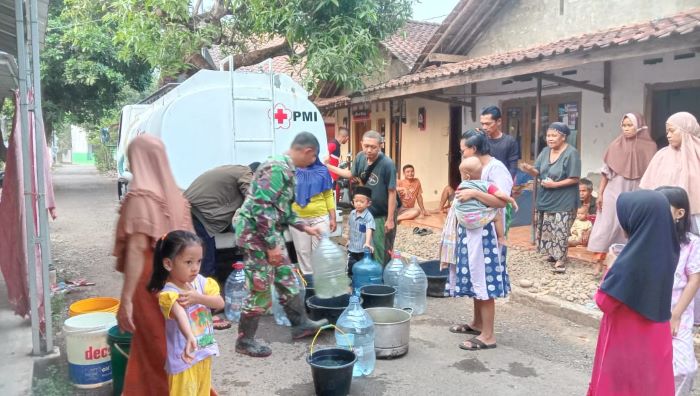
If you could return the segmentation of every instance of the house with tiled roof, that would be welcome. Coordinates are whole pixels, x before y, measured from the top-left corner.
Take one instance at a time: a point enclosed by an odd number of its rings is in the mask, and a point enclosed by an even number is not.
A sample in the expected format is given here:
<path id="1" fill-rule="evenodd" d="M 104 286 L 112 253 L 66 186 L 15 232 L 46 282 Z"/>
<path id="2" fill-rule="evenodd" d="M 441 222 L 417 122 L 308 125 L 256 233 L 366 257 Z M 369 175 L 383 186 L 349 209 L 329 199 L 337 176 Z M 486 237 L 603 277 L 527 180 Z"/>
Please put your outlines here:
<path id="1" fill-rule="evenodd" d="M 541 140 L 550 122 L 565 121 L 573 131 L 570 141 L 582 155 L 582 174 L 594 176 L 599 172 L 606 147 L 620 132 L 620 119 L 628 112 L 643 112 L 659 147 L 665 145 L 665 119 L 676 111 L 688 111 L 700 117 L 700 0 L 659 2 L 650 0 L 590 1 L 461 0 L 423 46 L 407 74 L 369 85 L 362 91 L 330 99 L 317 100 L 317 105 L 327 113 L 335 113 L 338 120 L 348 117 L 352 135 L 367 129 L 386 129 L 386 152 L 401 166 L 409 163 L 415 166 L 417 176 L 422 180 L 425 202 L 438 202 L 442 188 L 458 179 L 459 135 L 466 129 L 479 126 L 480 111 L 491 104 L 502 109 L 502 131 L 516 138 L 520 145 L 522 162 L 533 162 L 543 145 Z"/>

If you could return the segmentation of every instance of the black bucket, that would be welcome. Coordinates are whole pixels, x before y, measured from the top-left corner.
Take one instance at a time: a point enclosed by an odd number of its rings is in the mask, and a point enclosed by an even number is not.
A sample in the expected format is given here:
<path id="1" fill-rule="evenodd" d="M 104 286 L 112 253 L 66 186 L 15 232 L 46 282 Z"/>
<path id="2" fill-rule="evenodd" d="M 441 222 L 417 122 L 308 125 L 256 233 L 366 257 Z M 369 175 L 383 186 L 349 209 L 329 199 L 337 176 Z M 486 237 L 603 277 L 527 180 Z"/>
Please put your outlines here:
<path id="1" fill-rule="evenodd" d="M 363 301 L 362 306 L 363 308 L 386 307 L 393 307 L 396 290 L 394 287 L 386 285 L 368 285 L 361 287 L 360 291 Z"/>
<path id="2" fill-rule="evenodd" d="M 354 352 L 340 348 L 327 348 L 316 350 L 307 357 L 307 362 L 311 367 L 316 395 L 323 396 L 344 396 L 348 395 L 351 387 L 353 368 L 357 358 Z"/>
<path id="3" fill-rule="evenodd" d="M 327 319 L 331 324 L 335 324 L 339 317 L 349 304 L 350 294 L 346 294 L 328 299 L 321 299 L 314 295 L 306 300 L 306 304 L 309 310 L 309 315 L 312 320 L 316 320 Z"/>
<path id="4" fill-rule="evenodd" d="M 427 261 L 420 264 L 427 277 L 428 281 L 427 295 L 431 297 L 446 297 L 445 286 L 449 276 L 449 269 L 440 270 L 440 262 L 436 260 L 431 261 Z"/>

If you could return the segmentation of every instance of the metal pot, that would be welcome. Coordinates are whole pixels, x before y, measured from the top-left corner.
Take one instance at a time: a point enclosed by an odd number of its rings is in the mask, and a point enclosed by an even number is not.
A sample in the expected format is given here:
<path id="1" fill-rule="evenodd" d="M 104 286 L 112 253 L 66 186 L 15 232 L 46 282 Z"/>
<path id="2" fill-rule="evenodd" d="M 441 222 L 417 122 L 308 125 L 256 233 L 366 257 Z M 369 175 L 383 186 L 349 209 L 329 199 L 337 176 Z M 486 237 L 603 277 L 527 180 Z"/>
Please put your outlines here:
<path id="1" fill-rule="evenodd" d="M 365 309 L 365 310 L 373 319 L 375 327 L 375 351 L 377 358 L 382 358 L 389 359 L 402 356 L 408 352 L 410 333 L 410 321 L 412 316 L 410 308 L 406 310 L 384 307 L 378 307 Z"/>

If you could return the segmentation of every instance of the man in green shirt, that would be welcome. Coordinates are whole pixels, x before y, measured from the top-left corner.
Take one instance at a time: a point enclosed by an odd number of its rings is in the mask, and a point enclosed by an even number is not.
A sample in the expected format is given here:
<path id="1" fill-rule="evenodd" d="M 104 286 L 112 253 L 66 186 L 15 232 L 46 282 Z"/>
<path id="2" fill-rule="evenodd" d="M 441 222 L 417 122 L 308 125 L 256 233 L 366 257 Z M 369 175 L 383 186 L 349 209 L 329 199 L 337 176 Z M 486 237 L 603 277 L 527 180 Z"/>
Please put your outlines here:
<path id="1" fill-rule="evenodd" d="M 274 283 L 279 299 L 292 326 L 292 338 L 297 339 L 313 335 L 321 326 L 328 324 L 326 320 L 314 322 L 308 319 L 297 285 L 294 265 L 290 262 L 285 247 L 283 232 L 286 227 L 292 226 L 311 235 L 319 235 L 319 229 L 302 224 L 292 209 L 295 186 L 295 167 L 307 167 L 315 161 L 319 152 L 319 142 L 310 132 L 300 132 L 293 141 L 290 149 L 285 156 L 275 156 L 259 166 L 244 202 L 234 218 L 234 226 L 237 245 L 244 251 L 246 278 L 249 294 L 242 304 L 236 352 L 255 357 L 265 357 L 271 355 L 270 347 L 257 343 L 254 338 L 260 318 L 271 306 L 270 282 Z"/>

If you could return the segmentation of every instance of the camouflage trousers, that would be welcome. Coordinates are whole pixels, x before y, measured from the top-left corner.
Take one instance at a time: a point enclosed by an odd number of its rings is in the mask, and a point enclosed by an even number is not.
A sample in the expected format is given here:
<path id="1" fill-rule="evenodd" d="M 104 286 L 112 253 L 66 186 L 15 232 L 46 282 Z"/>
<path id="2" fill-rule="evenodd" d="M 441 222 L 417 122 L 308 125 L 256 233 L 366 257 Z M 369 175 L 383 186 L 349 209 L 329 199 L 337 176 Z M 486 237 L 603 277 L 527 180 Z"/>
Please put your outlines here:
<path id="1" fill-rule="evenodd" d="M 274 284 L 281 305 L 285 305 L 299 293 L 299 289 L 296 283 L 296 279 L 293 271 L 295 267 L 291 262 L 285 249 L 283 252 L 283 263 L 279 266 L 273 266 L 268 263 L 265 252 L 260 251 L 244 250 L 244 257 L 246 281 L 249 293 L 244 302 L 241 310 L 244 315 L 253 316 L 259 316 L 263 315 L 270 309 L 272 302 L 272 298 L 270 285 Z"/>

